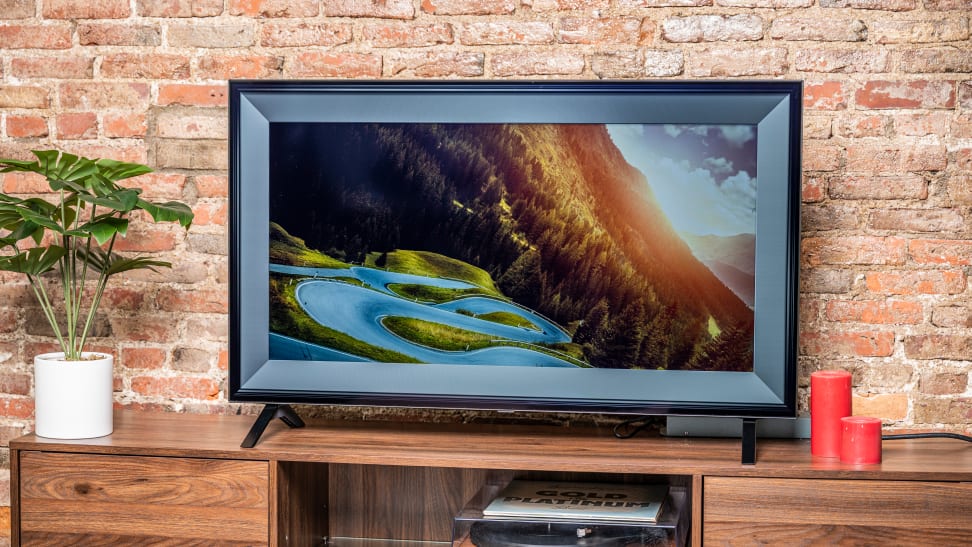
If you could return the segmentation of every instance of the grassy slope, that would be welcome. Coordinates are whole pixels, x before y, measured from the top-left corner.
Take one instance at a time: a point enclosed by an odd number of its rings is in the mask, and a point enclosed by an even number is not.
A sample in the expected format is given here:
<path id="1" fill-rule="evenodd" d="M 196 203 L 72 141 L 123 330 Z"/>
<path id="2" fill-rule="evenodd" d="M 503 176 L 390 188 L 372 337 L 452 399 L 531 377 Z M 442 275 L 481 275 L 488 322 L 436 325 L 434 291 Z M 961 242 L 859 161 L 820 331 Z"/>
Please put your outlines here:
<path id="1" fill-rule="evenodd" d="M 482 288 L 489 294 L 496 296 L 502 296 L 489 273 L 468 263 L 439 254 L 424 251 L 397 250 L 387 253 L 386 268 L 390 271 L 435 277 L 455 279 L 469 282 Z"/>
<path id="2" fill-rule="evenodd" d="M 349 268 L 349 265 L 313 249 L 308 248 L 302 239 L 292 236 L 282 227 L 276 223 L 270 222 L 270 240 L 269 257 L 271 263 L 305 267 L 334 268 Z"/>

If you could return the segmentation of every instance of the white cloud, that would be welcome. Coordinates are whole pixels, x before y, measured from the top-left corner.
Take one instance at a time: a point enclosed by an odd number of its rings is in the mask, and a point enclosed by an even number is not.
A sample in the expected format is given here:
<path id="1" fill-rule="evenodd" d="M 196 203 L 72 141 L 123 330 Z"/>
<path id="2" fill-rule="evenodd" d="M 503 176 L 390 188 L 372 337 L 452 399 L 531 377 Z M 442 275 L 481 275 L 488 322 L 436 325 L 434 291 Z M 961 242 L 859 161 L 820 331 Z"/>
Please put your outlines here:
<path id="1" fill-rule="evenodd" d="M 712 172 L 718 175 L 726 175 L 734 172 L 734 170 L 732 161 L 722 157 L 714 158 L 716 157 L 708 157 L 703 160 L 703 166 L 707 168 Z"/>
<path id="2" fill-rule="evenodd" d="M 740 148 L 748 142 L 755 138 L 755 133 L 752 126 L 744 125 L 721 125 L 717 127 L 725 140 L 735 147 Z"/>

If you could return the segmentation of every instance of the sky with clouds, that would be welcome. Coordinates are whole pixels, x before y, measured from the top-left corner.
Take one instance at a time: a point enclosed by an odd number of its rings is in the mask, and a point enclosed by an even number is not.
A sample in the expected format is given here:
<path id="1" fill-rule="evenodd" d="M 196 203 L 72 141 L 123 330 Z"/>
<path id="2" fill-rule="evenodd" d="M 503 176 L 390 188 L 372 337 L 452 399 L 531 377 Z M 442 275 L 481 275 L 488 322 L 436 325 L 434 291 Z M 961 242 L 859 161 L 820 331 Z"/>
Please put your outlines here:
<path id="1" fill-rule="evenodd" d="M 658 202 L 677 231 L 700 235 L 732 235 L 755 232 L 756 184 L 756 125 L 719 125 L 623 124 L 607 126 L 610 136 L 627 161 L 645 175 Z"/>

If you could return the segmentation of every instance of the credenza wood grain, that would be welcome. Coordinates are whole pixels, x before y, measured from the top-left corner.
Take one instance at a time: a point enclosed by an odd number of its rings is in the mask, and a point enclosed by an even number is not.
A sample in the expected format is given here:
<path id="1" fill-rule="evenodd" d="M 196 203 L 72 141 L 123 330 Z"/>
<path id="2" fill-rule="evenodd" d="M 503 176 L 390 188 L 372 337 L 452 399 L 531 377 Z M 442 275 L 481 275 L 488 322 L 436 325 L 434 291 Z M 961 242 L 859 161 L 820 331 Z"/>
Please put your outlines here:
<path id="1" fill-rule="evenodd" d="M 19 454 L 20 473 L 19 498 L 20 537 L 22 544 L 130 545 L 187 543 L 239 545 L 262 545 L 269 541 L 269 476 L 267 463 L 229 460 L 53 453 L 26 451 Z"/>
<path id="2" fill-rule="evenodd" d="M 911 481 L 798 479 L 706 477 L 704 481 L 703 540 L 706 545 L 759 544 L 922 544 L 934 537 L 937 544 L 972 545 L 972 483 Z"/>

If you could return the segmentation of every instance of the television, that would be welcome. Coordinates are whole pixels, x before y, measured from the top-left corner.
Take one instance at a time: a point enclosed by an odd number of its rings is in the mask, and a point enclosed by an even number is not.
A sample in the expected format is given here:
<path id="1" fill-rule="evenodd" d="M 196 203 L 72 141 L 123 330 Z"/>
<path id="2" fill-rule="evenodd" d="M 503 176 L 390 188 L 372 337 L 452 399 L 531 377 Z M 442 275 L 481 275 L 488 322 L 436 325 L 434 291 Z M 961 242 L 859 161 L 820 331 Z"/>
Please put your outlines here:
<path id="1" fill-rule="evenodd" d="M 800 216 L 802 83 L 793 81 L 637 81 L 611 82 L 511 81 L 239 81 L 229 82 L 230 264 L 230 401 L 274 405 L 317 404 L 651 415 L 794 417 L 796 412 L 798 263 Z"/>

